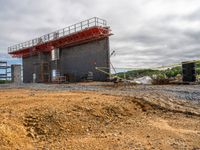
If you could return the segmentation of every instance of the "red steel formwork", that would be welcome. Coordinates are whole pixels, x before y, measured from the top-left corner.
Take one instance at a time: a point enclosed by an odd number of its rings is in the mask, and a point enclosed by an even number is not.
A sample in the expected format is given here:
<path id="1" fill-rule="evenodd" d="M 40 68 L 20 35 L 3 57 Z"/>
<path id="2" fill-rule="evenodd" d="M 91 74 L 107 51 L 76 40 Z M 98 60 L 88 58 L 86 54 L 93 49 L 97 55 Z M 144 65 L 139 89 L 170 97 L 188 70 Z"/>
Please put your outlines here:
<path id="1" fill-rule="evenodd" d="M 88 42 L 89 42 L 107 37 L 111 35 L 111 31 L 107 24 L 105 20 L 95 17 L 90 19 L 89 19 L 60 30 L 50 33 L 38 38 L 19 44 L 13 46 L 8 48 L 8 53 L 14 57 L 27 57 L 38 54 L 38 53 L 43 52 L 47 52 L 47 53 L 56 48 L 59 48 L 73 46 Z"/>

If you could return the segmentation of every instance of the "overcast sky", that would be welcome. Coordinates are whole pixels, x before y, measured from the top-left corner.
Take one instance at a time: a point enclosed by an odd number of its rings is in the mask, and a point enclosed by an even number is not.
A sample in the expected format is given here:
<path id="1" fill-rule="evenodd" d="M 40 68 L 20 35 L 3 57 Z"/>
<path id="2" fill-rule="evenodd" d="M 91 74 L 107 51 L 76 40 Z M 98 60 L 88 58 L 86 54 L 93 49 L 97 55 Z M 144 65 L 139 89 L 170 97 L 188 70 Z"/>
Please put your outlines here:
<path id="1" fill-rule="evenodd" d="M 19 43 L 29 40 L 58 29 L 95 16 L 106 19 L 114 34 L 110 39 L 110 44 L 111 50 L 116 50 L 116 55 L 111 59 L 115 67 L 148 67 L 166 65 L 182 61 L 200 59 L 200 0 L 19 0 L 0 0 L 0 59 L 10 59 L 7 54 L 7 47 Z"/>

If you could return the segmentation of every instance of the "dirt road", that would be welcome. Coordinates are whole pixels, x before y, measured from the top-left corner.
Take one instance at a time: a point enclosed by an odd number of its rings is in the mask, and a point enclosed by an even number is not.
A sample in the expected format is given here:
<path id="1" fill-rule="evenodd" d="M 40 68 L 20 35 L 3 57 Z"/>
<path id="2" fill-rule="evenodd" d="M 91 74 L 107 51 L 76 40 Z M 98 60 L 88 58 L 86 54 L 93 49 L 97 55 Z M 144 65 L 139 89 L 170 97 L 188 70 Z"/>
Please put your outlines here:
<path id="1" fill-rule="evenodd" d="M 146 96 L 140 93 L 139 96 L 132 96 L 118 95 L 106 92 L 86 91 L 66 91 L 34 89 L 18 89 L 14 88 L 6 89 L 1 88 L 0 93 L 0 149 L 4 150 L 11 149 L 49 149 L 98 150 L 103 150 L 107 149 L 116 150 L 125 150 L 134 149 L 138 150 L 147 149 L 200 149 L 200 117 L 196 105 L 190 109 L 186 107 L 193 104 L 183 102 L 179 102 L 172 107 L 173 100 L 165 102 L 166 95 L 162 97 L 162 94 L 156 96 L 157 98 L 148 93 Z"/>

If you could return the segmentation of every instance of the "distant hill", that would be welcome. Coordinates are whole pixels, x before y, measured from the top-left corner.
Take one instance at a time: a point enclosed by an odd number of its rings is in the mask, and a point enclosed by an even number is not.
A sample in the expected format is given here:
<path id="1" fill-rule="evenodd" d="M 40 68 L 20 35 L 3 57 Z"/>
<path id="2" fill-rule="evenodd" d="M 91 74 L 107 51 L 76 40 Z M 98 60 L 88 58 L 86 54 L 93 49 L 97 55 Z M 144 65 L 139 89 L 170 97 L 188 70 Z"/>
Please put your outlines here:
<path id="1" fill-rule="evenodd" d="M 170 68 L 165 70 L 160 70 L 146 69 L 142 69 L 134 70 L 125 72 L 121 72 L 114 75 L 116 75 L 122 78 L 130 79 L 137 78 L 145 76 L 151 76 L 151 77 L 155 75 L 158 76 L 160 76 L 166 78 L 176 77 L 179 73 L 181 76 L 182 72 L 182 68 L 181 66 L 177 66 L 177 67 Z M 196 66 L 196 70 L 198 76 L 200 73 L 200 63 L 197 63 Z"/>

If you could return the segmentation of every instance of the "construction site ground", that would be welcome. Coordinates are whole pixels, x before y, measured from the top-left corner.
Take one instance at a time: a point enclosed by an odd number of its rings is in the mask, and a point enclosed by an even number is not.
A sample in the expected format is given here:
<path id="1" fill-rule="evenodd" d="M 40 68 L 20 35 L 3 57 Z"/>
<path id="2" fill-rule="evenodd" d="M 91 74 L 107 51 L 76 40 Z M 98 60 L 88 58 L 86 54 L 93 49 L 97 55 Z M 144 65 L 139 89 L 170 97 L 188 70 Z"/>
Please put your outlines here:
<path id="1" fill-rule="evenodd" d="M 0 85 L 0 150 L 7 150 L 13 149 L 24 150 L 44 150 L 48 149 L 52 150 L 56 149 L 65 150 L 127 150 L 164 149 L 171 150 L 175 149 L 186 150 L 190 149 L 196 150 L 200 149 L 200 85 L 141 85 L 119 84 L 95 82 L 90 83 L 64 84 L 22 84 L 18 85 L 12 84 L 8 84 Z"/>

